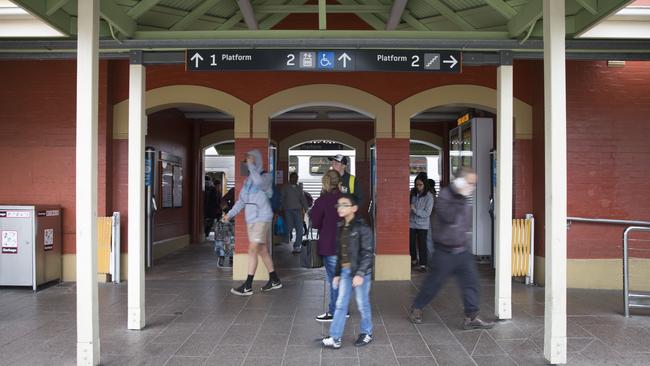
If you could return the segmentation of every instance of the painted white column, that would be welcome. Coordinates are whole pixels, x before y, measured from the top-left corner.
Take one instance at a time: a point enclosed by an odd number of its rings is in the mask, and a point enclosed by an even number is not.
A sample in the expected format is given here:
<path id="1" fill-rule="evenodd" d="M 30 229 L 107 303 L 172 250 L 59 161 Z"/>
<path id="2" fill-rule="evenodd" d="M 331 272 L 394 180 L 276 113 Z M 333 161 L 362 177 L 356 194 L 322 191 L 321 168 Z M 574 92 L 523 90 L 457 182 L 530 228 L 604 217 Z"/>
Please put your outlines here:
<path id="1" fill-rule="evenodd" d="M 543 0 L 544 74 L 545 115 L 544 127 L 545 136 L 545 306 L 544 356 L 552 364 L 566 364 L 567 341 L 566 336 L 566 250 L 567 246 L 566 219 L 567 214 L 566 131 L 566 87 L 565 64 L 565 1 Z"/>
<path id="2" fill-rule="evenodd" d="M 497 140 L 496 159 L 497 177 L 495 199 L 495 216 L 496 220 L 495 251 L 496 270 L 495 287 L 495 316 L 499 319 L 512 319 L 511 296 L 512 286 L 512 218 L 513 170 L 513 65 L 502 65 L 497 68 Z"/>
<path id="3" fill-rule="evenodd" d="M 77 298 L 77 365 L 98 365 L 100 361 L 99 323 L 98 316 L 97 253 L 97 182 L 98 160 L 98 52 L 99 0 L 78 1 L 78 49 L 77 53 L 76 162 L 76 264 Z"/>
<path id="4" fill-rule="evenodd" d="M 138 330 L 144 328 L 145 324 L 145 221 L 144 203 L 145 199 L 144 168 L 145 137 L 146 131 L 145 98 L 145 67 L 140 64 L 131 64 L 129 76 L 129 123 L 128 146 L 128 329 Z"/>

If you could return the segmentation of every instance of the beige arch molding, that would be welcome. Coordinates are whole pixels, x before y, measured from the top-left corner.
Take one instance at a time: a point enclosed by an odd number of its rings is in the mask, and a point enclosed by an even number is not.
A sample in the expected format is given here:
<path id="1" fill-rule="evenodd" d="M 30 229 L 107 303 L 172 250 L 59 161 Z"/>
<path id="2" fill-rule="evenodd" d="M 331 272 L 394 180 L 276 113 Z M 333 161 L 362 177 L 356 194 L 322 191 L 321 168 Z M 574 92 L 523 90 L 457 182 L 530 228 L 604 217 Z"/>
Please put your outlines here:
<path id="1" fill-rule="evenodd" d="M 288 161 L 288 151 L 291 147 L 306 141 L 321 139 L 326 135 L 328 140 L 333 140 L 344 144 L 354 148 L 356 151 L 356 161 L 366 161 L 366 155 L 365 142 L 362 140 L 350 134 L 338 130 L 328 129 L 313 129 L 296 133 L 280 141 L 279 146 L 279 156 L 281 161 Z"/>
<path id="2" fill-rule="evenodd" d="M 442 137 L 436 134 L 426 131 L 416 129 L 412 129 L 410 133 L 410 140 L 417 140 L 427 142 L 432 144 L 443 150 L 445 145 L 444 141 Z"/>
<path id="3" fill-rule="evenodd" d="M 234 129 L 227 129 L 223 130 L 216 131 L 201 137 L 200 140 L 200 145 L 202 150 L 206 148 L 221 142 L 226 141 L 234 141 Z"/>
<path id="4" fill-rule="evenodd" d="M 292 109 L 310 106 L 336 106 L 356 111 L 375 119 L 375 133 L 376 137 L 392 138 L 391 105 L 379 98 L 362 90 L 346 86 L 326 84 L 311 84 L 287 89 L 269 96 L 253 105 L 253 123 L 252 138 L 267 138 L 269 134 L 269 119 L 284 112 Z"/>
<path id="5" fill-rule="evenodd" d="M 157 111 L 178 106 L 185 104 L 196 104 L 211 107 L 229 114 L 234 118 L 235 129 L 234 132 L 237 138 L 250 138 L 250 105 L 231 95 L 218 90 L 201 86 L 185 85 L 174 85 L 154 89 L 147 91 L 145 95 L 145 108 L 147 114 L 153 113 Z M 128 139 L 128 108 L 129 98 L 113 106 L 113 139 Z"/>
<path id="6" fill-rule="evenodd" d="M 410 118 L 415 115 L 425 110 L 436 107 L 451 104 L 457 104 L 480 107 L 496 114 L 497 90 L 480 86 L 470 85 L 449 85 L 423 91 L 404 100 L 395 106 L 395 138 L 410 138 Z M 514 121 L 515 138 L 520 139 L 532 139 L 532 106 L 514 97 L 513 109 Z"/>

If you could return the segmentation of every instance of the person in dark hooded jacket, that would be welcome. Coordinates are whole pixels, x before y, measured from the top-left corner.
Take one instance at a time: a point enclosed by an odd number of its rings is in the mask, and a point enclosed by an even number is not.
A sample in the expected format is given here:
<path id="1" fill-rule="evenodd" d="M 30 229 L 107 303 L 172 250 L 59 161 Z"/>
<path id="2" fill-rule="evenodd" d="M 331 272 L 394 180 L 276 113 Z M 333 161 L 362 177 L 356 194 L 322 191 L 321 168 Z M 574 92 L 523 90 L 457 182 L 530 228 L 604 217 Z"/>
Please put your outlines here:
<path id="1" fill-rule="evenodd" d="M 472 212 L 471 197 L 475 189 L 477 176 L 472 169 L 463 168 L 451 186 L 443 188 L 436 202 L 436 212 L 434 220 L 433 239 L 435 248 L 432 258 L 431 270 L 420 286 L 420 290 L 413 302 L 409 316 L 410 321 L 417 324 L 422 323 L 422 309 L 430 303 L 450 275 L 455 275 L 461 288 L 464 307 L 465 317 L 463 325 L 463 329 L 488 329 L 493 327 L 494 323 L 482 320 L 478 315 L 480 302 L 479 291 L 479 279 L 474 256 L 470 250 L 472 225 Z"/>

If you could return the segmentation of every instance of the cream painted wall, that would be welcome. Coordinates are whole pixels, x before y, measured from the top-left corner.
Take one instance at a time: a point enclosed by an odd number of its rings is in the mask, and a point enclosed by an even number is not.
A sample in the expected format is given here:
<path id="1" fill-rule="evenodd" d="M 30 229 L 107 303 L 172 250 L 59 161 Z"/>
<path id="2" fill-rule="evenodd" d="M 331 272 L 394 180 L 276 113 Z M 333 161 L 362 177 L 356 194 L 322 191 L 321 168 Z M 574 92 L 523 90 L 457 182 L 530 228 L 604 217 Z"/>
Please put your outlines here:
<path id="1" fill-rule="evenodd" d="M 312 84 L 286 89 L 267 97 L 253 105 L 253 125 L 252 138 L 269 138 L 269 119 L 289 110 L 310 106 L 334 106 L 353 110 L 375 119 L 375 124 L 376 137 L 383 137 L 388 138 L 392 137 L 392 109 L 390 104 L 373 95 L 361 90 L 346 86 L 326 84 Z"/>
<path id="2" fill-rule="evenodd" d="M 163 109 L 172 108 L 182 105 L 193 104 L 211 107 L 229 114 L 233 116 L 235 123 L 235 128 L 234 133 L 236 138 L 246 138 L 250 137 L 250 105 L 231 95 L 218 90 L 200 86 L 186 85 L 173 85 L 150 90 L 145 93 L 146 113 L 149 114 Z M 129 98 L 113 106 L 113 139 L 128 139 L 128 108 Z"/>
<path id="3" fill-rule="evenodd" d="M 485 87 L 472 85 L 449 85 L 423 91 L 410 97 L 395 105 L 395 138 L 410 138 L 410 121 L 411 117 L 428 109 L 451 104 L 473 106 L 488 110 L 496 114 L 497 90 Z M 515 139 L 532 139 L 532 107 L 524 102 L 515 98 L 513 108 L 515 124 Z"/>

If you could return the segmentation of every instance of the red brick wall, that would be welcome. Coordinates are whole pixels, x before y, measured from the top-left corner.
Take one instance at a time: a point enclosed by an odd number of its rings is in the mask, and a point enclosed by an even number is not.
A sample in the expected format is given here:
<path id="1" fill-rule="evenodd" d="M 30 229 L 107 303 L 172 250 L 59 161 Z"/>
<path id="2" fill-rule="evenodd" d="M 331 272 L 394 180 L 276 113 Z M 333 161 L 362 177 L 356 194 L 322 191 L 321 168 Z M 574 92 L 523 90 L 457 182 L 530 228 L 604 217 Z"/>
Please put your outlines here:
<path id="1" fill-rule="evenodd" d="M 63 254 L 76 252 L 75 219 L 75 203 L 76 115 L 76 63 L 69 61 L 40 61 L 22 60 L 17 62 L 7 61 L 0 63 L 0 154 L 0 169 L 3 173 L 0 182 L 0 204 L 57 204 L 63 207 Z M 99 158 L 98 181 L 98 211 L 100 215 L 110 211 L 106 203 L 107 148 L 106 144 L 107 92 L 106 61 L 101 61 L 100 66 L 99 91 L 99 126 L 98 149 Z"/>
<path id="2" fill-rule="evenodd" d="M 409 139 L 387 139 L 381 138 L 376 140 L 377 158 L 377 187 L 376 250 L 376 254 L 408 254 L 409 212 L 409 191 L 407 186 L 409 178 Z"/>
<path id="3" fill-rule="evenodd" d="M 567 74 L 572 76 L 567 81 L 567 104 L 568 216 L 650 221 L 650 118 L 650 62 L 627 62 L 623 68 L 608 68 L 606 62 L 575 62 L 567 62 Z M 570 258 L 613 258 L 620 257 L 622 226 L 605 226 L 574 223 L 569 231 L 568 253 Z"/>
<path id="4" fill-rule="evenodd" d="M 533 148 L 532 140 L 514 139 L 513 174 L 513 218 L 522 218 L 529 213 L 533 213 Z"/>

